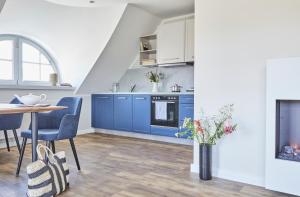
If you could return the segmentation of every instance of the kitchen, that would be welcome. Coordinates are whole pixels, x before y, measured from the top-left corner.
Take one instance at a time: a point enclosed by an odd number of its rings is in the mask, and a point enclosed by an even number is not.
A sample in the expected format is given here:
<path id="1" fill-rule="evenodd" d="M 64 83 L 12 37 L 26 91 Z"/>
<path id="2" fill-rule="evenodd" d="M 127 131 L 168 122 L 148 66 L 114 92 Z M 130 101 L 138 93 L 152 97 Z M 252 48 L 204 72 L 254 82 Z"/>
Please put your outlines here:
<path id="1" fill-rule="evenodd" d="M 193 118 L 194 108 L 193 85 L 194 87 L 194 18 L 193 14 L 186 15 L 164 19 L 158 27 L 154 34 L 139 37 L 139 45 L 137 48 L 137 57 L 126 72 L 117 83 L 114 83 L 110 92 L 97 93 L 92 95 L 92 125 L 98 133 L 107 133 L 149 139 L 178 143 L 192 144 L 192 141 L 184 139 L 176 139 L 176 134 L 180 131 L 185 117 Z M 151 79 L 148 74 L 153 75 Z"/>
<path id="2" fill-rule="evenodd" d="M 253 0 L 249 1 L 232 0 L 70 0 L 0 0 L 0 196 L 57 196 L 138 196 L 287 196 L 300 195 L 299 182 L 299 159 L 300 135 L 297 131 L 300 113 L 300 95 L 298 90 L 300 66 L 300 1 Z"/>

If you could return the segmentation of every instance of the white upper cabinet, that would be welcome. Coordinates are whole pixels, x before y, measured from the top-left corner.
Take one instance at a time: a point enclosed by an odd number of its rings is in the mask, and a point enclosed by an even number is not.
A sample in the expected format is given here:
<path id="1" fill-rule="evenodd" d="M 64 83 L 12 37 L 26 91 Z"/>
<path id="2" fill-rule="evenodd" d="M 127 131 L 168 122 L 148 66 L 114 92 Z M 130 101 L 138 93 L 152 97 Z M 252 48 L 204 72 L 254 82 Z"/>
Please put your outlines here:
<path id="1" fill-rule="evenodd" d="M 189 62 L 194 62 L 194 15 L 189 15 L 187 16 L 177 17 L 175 18 L 164 20 L 158 29 L 157 40 L 157 64 L 167 64 Z"/>
<path id="2" fill-rule="evenodd" d="M 164 64 L 173 63 L 184 62 L 185 60 L 185 30 L 186 26 L 185 22 L 185 18 L 179 18 L 181 19 L 168 20 L 164 21 L 160 26 L 158 29 L 157 41 L 158 51 L 158 64 Z"/>
<path id="3" fill-rule="evenodd" d="M 193 62 L 194 60 L 194 46 L 195 38 L 194 40 L 195 34 L 194 36 L 195 27 L 194 29 L 195 24 L 194 20 L 194 16 L 193 16 L 186 18 L 186 35 L 185 58 L 185 62 Z"/>

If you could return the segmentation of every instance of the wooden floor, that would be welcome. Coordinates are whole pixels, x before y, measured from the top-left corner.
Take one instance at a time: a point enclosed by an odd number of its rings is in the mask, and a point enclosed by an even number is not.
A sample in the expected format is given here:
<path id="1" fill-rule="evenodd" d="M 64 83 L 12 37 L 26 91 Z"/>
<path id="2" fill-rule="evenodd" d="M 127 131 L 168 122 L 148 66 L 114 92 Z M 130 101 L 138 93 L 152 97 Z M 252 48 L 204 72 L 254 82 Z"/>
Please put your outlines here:
<path id="1" fill-rule="evenodd" d="M 75 141 L 81 163 L 82 171 L 78 172 L 76 169 L 75 162 L 68 141 L 62 141 L 57 144 L 57 150 L 66 150 L 71 173 L 70 182 L 70 189 L 61 196 L 68 197 L 86 196 L 91 197 L 113 196 L 118 197 L 157 196 L 167 196 L 176 197 L 180 196 L 195 197 L 203 197 L 207 196 L 218 197 L 244 196 L 249 197 L 288 196 L 279 193 L 268 191 L 262 188 L 239 183 L 216 179 L 206 182 L 199 181 L 198 176 L 189 172 L 191 161 L 192 163 L 192 147 L 188 146 L 169 144 L 137 139 L 98 134 L 89 134 L 78 137 Z M 0 150 L 0 196 L 3 197 L 25 196 L 27 176 L 25 171 L 25 167 L 30 161 L 30 145 L 27 149 L 20 176 L 21 177 L 15 178 L 15 171 L 18 153 L 16 148 L 12 148 L 10 153 L 3 149 Z"/>

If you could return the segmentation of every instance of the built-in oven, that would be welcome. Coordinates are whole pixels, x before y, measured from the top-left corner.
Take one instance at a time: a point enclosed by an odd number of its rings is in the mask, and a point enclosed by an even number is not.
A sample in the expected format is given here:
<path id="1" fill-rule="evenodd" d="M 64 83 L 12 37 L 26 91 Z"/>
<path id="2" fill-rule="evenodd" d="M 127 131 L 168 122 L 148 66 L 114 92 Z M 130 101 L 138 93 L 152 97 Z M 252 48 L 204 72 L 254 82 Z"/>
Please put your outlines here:
<path id="1" fill-rule="evenodd" d="M 158 95 L 154 95 L 152 96 L 151 97 L 151 126 L 173 127 L 178 127 L 179 105 L 179 96 L 170 96 Z"/>

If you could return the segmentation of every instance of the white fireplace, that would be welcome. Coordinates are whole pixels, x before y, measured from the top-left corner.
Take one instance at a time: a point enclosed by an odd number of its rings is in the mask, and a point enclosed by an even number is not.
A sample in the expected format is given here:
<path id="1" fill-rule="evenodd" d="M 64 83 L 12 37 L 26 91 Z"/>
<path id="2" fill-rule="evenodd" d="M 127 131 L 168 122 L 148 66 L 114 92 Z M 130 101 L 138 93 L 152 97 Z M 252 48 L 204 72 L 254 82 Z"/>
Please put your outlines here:
<path id="1" fill-rule="evenodd" d="M 267 64 L 267 88 L 266 94 L 267 98 L 266 103 L 267 107 L 266 112 L 266 169 L 265 184 L 267 189 L 283 192 L 296 195 L 300 195 L 300 112 L 300 58 L 290 58 L 286 59 L 279 59 L 269 60 Z"/>

